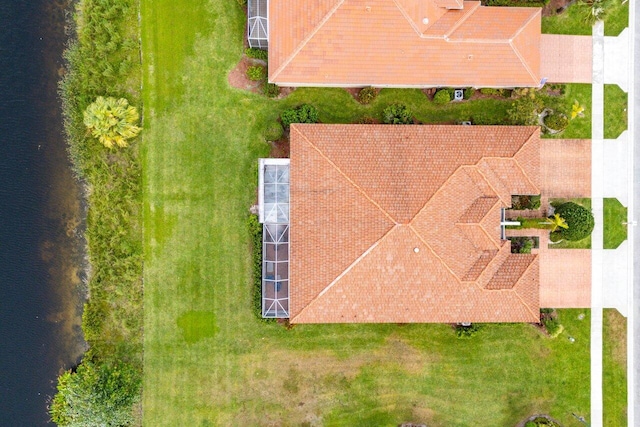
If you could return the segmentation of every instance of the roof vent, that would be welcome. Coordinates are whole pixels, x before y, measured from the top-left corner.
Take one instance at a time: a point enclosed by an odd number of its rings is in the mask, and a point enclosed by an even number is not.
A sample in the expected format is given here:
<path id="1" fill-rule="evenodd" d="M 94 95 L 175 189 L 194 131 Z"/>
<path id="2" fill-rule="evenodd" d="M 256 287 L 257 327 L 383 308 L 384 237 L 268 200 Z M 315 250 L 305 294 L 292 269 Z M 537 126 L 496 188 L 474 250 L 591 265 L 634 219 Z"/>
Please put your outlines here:
<path id="1" fill-rule="evenodd" d="M 414 253 L 419 253 L 420 249 L 417 247 L 416 247 L 413 249 Z"/>
<path id="2" fill-rule="evenodd" d="M 371 11 L 371 7 L 370 6 L 366 6 L 365 9 L 368 13 L 369 12 Z"/>
<path id="3" fill-rule="evenodd" d="M 422 23 L 425 25 L 427 25 L 429 23 L 429 19 L 426 17 L 422 19 Z"/>

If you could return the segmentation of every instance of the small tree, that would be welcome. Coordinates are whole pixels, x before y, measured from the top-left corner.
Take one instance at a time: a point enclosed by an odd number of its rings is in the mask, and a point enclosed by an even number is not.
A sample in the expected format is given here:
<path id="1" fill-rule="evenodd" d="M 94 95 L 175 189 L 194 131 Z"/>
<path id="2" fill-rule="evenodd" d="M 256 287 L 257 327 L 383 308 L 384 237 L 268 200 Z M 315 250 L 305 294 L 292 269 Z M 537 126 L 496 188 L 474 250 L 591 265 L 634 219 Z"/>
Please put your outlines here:
<path id="1" fill-rule="evenodd" d="M 123 98 L 118 99 L 111 97 L 105 98 L 100 96 L 84 111 L 84 123 L 95 138 L 98 138 L 101 143 L 108 148 L 113 148 L 114 146 L 125 147 L 129 144 L 126 141 L 138 135 L 141 129 L 137 124 L 139 120 L 139 115 L 135 107 L 129 105 L 127 100 Z"/>
<path id="2" fill-rule="evenodd" d="M 557 213 L 554 214 L 554 215 L 548 218 L 548 222 L 551 226 L 550 230 L 553 232 L 557 231 L 559 228 L 568 229 L 568 226 L 565 220 Z"/>
<path id="3" fill-rule="evenodd" d="M 554 233 L 565 239 L 571 241 L 576 241 L 581 240 L 589 236 L 593 230 L 594 226 L 594 219 L 592 213 L 587 209 L 582 206 L 572 202 L 566 202 L 556 208 L 556 215 L 562 218 L 566 221 L 567 228 L 560 228 Z"/>

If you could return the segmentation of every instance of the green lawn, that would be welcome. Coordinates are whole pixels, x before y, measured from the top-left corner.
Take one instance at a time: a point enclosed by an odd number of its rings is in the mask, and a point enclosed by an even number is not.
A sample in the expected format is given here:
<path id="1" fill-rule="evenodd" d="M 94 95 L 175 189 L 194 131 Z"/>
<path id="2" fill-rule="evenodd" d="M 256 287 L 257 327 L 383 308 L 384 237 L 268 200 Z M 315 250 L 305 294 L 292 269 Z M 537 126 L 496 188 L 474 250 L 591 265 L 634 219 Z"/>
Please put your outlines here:
<path id="1" fill-rule="evenodd" d="M 588 13 L 588 6 L 579 2 L 576 2 L 561 14 L 549 17 L 543 17 L 542 22 L 542 33 L 559 34 L 592 35 L 592 27 L 584 18 L 586 13 Z M 628 0 L 623 4 L 623 0 L 605 0 L 607 6 L 607 12 L 604 18 L 605 32 L 605 36 L 617 36 L 624 28 L 628 27 L 629 17 L 629 11 Z"/>
<path id="2" fill-rule="evenodd" d="M 618 85 L 604 85 L 604 137 L 608 139 L 616 139 L 623 131 L 627 129 L 627 100 L 628 96 Z"/>
<path id="3" fill-rule="evenodd" d="M 625 224 L 627 221 L 627 208 L 622 205 L 616 198 L 606 198 L 603 200 L 604 222 L 604 234 L 603 247 L 606 249 L 616 249 L 623 241 L 627 239 L 627 228 Z"/>
<path id="4" fill-rule="evenodd" d="M 604 425 L 608 427 L 622 427 L 627 426 L 627 383 L 626 366 L 627 360 L 626 337 L 626 319 L 616 309 L 604 309 L 603 338 L 603 397 Z"/>
<path id="5" fill-rule="evenodd" d="M 527 324 L 486 326 L 471 340 L 458 340 L 449 325 L 307 325 L 290 329 L 258 321 L 251 311 L 251 263 L 246 222 L 249 206 L 255 201 L 256 159 L 269 151 L 261 136 L 268 122 L 276 119 L 282 108 L 306 101 L 319 107 L 323 122 L 350 122 L 362 115 L 376 115 L 386 104 L 401 99 L 414 110 L 419 120 L 456 121 L 465 107 L 473 114 L 471 103 L 435 110 L 419 91 L 384 90 L 372 106 L 361 107 L 340 89 L 299 89 L 283 102 L 228 88 L 227 75 L 240 59 L 245 18 L 236 2 L 193 0 L 184 11 L 171 0 L 142 0 L 144 70 L 144 161 L 145 329 L 144 424 L 148 426 L 277 425 L 396 425 L 404 421 L 425 422 L 432 426 L 511 425 L 534 413 L 549 413 L 567 426 L 579 426 L 571 412 L 589 417 L 589 313 L 579 321 L 579 310 L 559 311 L 567 332 L 552 341 Z M 476 107 L 496 116 L 504 114 L 504 101 Z"/>
<path id="6" fill-rule="evenodd" d="M 556 249 L 591 249 L 591 237 L 590 235 L 584 239 L 577 241 L 573 241 L 563 240 L 557 243 L 553 244 L 549 244 L 549 248 Z M 591 198 L 575 198 L 573 199 L 551 199 L 550 203 L 554 205 L 558 205 L 562 203 L 571 201 L 584 207 L 590 210 L 591 208 Z"/>

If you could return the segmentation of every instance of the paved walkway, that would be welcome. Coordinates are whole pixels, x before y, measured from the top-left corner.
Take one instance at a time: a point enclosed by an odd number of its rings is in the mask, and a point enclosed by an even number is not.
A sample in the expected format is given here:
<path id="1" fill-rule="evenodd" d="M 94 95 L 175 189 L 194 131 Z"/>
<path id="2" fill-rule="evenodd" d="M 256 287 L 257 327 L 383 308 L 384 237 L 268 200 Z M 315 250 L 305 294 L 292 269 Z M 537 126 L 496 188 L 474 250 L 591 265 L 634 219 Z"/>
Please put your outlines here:
<path id="1" fill-rule="evenodd" d="M 604 84 L 616 84 L 627 92 L 630 86 L 629 59 L 629 31 L 625 30 L 617 37 L 605 37 L 603 22 L 597 22 L 593 29 L 592 102 L 592 134 L 591 195 L 595 226 L 592 235 L 591 346 L 591 426 L 599 427 L 603 426 L 602 372 L 603 328 L 602 330 L 603 308 L 615 308 L 625 316 L 629 316 L 629 286 L 632 282 L 633 268 L 633 242 L 626 241 L 614 250 L 603 250 L 603 198 L 616 197 L 624 206 L 629 206 L 633 193 L 629 186 L 632 179 L 632 158 L 629 154 L 632 146 L 632 139 L 626 131 L 615 140 L 604 140 Z M 634 425 L 632 412 L 629 416 L 630 425 Z"/>
<path id="2" fill-rule="evenodd" d="M 590 344 L 591 368 L 591 427 L 603 427 L 602 361 L 603 343 L 602 337 L 603 305 L 602 297 L 603 237 L 603 188 L 604 166 L 603 158 L 604 152 L 603 142 L 604 134 L 604 24 L 600 21 L 593 26 L 593 71 L 592 94 L 592 209 L 595 221 L 595 225 L 592 235 L 592 281 L 591 304 L 591 340 Z"/>

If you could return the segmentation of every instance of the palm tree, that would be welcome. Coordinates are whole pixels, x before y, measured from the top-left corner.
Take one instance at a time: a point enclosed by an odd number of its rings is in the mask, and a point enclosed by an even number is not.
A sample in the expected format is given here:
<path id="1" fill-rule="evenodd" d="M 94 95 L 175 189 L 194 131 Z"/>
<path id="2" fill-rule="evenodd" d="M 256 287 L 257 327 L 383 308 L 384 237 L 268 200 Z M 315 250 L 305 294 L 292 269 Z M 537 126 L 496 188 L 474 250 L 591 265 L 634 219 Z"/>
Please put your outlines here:
<path id="1" fill-rule="evenodd" d="M 109 148 L 116 146 L 123 147 L 127 147 L 127 140 L 132 138 L 138 135 L 141 129 L 137 124 L 139 120 L 139 115 L 135 107 L 129 105 L 127 100 L 123 98 L 118 99 L 111 97 L 104 97 L 100 96 L 84 111 L 84 123 L 94 137 L 98 138 L 103 145 Z"/>
<path id="2" fill-rule="evenodd" d="M 551 232 L 554 232 L 559 228 L 569 229 L 568 225 L 565 220 L 560 215 L 556 213 L 554 216 L 547 218 L 547 224 L 551 225 Z"/>

